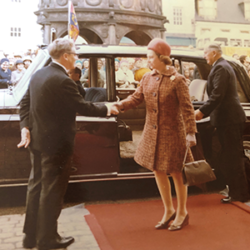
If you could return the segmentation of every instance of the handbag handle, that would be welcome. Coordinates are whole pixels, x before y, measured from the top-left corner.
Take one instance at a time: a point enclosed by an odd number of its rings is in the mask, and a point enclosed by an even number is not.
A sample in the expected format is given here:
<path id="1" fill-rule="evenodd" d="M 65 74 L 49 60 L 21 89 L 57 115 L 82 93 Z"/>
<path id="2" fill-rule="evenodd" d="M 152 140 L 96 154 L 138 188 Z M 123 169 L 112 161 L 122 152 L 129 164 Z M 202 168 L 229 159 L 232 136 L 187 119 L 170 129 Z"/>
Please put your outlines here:
<path id="1" fill-rule="evenodd" d="M 186 159 L 189 147 L 190 146 L 187 146 L 184 158 L 183 162 L 183 166 L 184 166 Z"/>

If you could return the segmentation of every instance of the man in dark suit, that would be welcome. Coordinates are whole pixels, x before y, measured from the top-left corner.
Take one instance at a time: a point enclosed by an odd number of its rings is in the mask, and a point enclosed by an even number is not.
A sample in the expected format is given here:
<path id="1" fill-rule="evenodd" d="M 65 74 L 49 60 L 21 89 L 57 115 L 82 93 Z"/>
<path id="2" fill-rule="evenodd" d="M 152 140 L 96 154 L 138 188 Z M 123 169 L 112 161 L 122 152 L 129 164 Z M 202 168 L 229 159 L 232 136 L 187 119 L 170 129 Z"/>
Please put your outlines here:
<path id="1" fill-rule="evenodd" d="M 77 67 L 73 68 L 75 69 L 68 70 L 68 74 L 71 79 L 77 84 L 78 90 L 79 92 L 82 96 L 84 98 L 86 94 L 86 92 L 83 87 L 80 81 L 81 75 L 82 75 L 82 71 Z"/>
<path id="2" fill-rule="evenodd" d="M 212 44 L 204 50 L 204 57 L 209 65 L 213 66 L 207 80 L 207 91 L 209 98 L 208 100 L 200 109 L 195 111 L 196 120 L 200 120 L 205 116 L 210 116 L 210 121 L 212 126 L 216 127 L 219 141 L 220 141 L 221 147 L 220 167 L 226 182 L 229 187 L 229 196 L 221 200 L 222 203 L 227 203 L 233 201 L 240 201 L 244 202 L 249 200 L 250 196 L 249 195 L 246 176 L 245 174 L 243 153 L 244 155 L 242 136 L 246 118 L 245 113 L 240 103 L 238 96 L 236 87 L 237 85 L 236 76 L 233 69 L 227 61 L 222 56 L 222 51 L 219 45 L 215 44 Z"/>
<path id="3" fill-rule="evenodd" d="M 17 147 L 29 147 L 31 158 L 32 167 L 29 180 L 27 196 L 26 215 L 23 232 L 25 233 L 22 245 L 26 248 L 32 248 L 36 246 L 40 250 L 47 250 L 52 249 L 65 248 L 75 241 L 73 237 L 61 237 L 57 231 L 57 220 L 60 214 L 62 208 L 63 198 L 68 184 L 71 156 L 73 152 L 74 139 L 76 130 L 75 125 L 76 112 L 86 116 L 97 116 L 104 117 L 111 114 L 118 114 L 118 110 L 111 104 L 96 105 L 84 101 L 78 90 L 76 83 L 67 76 L 67 70 L 73 69 L 76 58 L 76 50 L 73 42 L 65 39 L 57 39 L 47 47 L 53 62 L 50 65 L 39 70 L 32 76 L 28 89 L 20 104 L 20 113 L 21 141 Z"/>

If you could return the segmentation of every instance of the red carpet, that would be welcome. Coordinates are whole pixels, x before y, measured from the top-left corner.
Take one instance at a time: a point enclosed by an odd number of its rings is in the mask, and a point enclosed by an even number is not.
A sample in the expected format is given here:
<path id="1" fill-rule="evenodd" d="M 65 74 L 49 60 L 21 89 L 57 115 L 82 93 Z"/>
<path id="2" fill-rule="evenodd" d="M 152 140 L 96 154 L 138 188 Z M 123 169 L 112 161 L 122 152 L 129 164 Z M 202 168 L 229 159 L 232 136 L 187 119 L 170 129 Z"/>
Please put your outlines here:
<path id="1" fill-rule="evenodd" d="M 154 226 L 160 219 L 163 214 L 163 208 L 161 200 L 154 200 L 142 202 L 136 202 L 120 204 L 112 204 L 90 205 L 85 207 L 90 211 L 90 215 L 85 216 L 86 220 L 90 227 L 101 249 L 102 250 L 193 250 L 245 250 L 250 249 L 250 211 L 247 205 L 241 203 L 225 204 L 220 204 L 221 195 L 213 194 L 211 195 L 204 195 L 192 196 L 188 198 L 188 209 L 190 217 L 190 224 L 179 231 L 171 232 L 167 230 L 155 230 Z"/>

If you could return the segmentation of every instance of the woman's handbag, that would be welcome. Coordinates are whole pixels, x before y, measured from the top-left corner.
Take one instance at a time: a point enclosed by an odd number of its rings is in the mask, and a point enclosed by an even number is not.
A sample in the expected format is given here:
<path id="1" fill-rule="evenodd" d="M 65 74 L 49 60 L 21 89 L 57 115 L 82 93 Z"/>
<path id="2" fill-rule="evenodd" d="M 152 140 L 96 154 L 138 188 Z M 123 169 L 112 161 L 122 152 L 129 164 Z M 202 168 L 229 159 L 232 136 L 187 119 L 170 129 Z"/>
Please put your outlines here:
<path id="1" fill-rule="evenodd" d="M 207 164 L 206 160 L 202 160 L 186 163 L 185 163 L 189 147 L 187 147 L 184 158 L 182 171 L 183 181 L 184 185 L 190 186 L 197 185 L 211 181 L 216 180 L 216 177 L 212 169 L 208 163 Z"/>

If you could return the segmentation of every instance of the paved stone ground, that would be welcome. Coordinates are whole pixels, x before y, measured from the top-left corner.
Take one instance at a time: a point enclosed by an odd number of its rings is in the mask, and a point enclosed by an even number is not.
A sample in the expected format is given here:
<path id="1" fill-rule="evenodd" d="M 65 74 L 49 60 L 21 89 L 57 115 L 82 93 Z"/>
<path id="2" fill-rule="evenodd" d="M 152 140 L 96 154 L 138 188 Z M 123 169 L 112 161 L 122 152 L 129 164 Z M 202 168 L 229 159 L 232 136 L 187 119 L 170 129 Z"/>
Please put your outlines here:
<path id="1" fill-rule="evenodd" d="M 84 215 L 89 214 L 88 210 L 84 208 L 83 204 L 63 209 L 58 221 L 58 231 L 61 236 L 72 236 L 75 238 L 75 242 L 66 249 L 68 250 L 100 250 L 100 249 L 92 233 L 85 220 Z M 0 250 L 23 250 L 22 246 L 22 242 L 23 234 L 22 232 L 24 220 L 25 215 L 16 214 L 18 215 L 8 215 L 0 216 Z M 36 248 L 32 249 L 35 250 Z"/>

